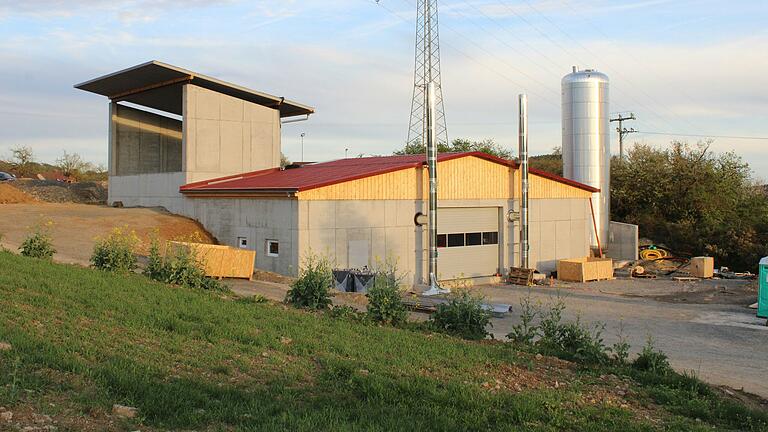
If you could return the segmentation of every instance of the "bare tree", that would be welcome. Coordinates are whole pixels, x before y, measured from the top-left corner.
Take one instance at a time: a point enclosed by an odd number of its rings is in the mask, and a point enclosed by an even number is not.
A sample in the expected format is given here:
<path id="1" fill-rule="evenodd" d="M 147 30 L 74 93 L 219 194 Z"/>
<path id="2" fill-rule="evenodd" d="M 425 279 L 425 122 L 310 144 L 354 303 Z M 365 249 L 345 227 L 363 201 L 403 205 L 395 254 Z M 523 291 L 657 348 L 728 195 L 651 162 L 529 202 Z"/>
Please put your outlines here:
<path id="1" fill-rule="evenodd" d="M 14 169 L 15 169 L 20 177 L 22 177 L 30 174 L 31 165 L 34 161 L 34 153 L 31 147 L 27 146 L 18 146 L 11 149 L 12 160 Z"/>
<path id="2" fill-rule="evenodd" d="M 56 160 L 57 167 L 61 170 L 63 175 L 68 177 L 79 175 L 82 171 L 88 167 L 87 163 L 83 161 L 82 157 L 76 153 L 68 153 L 65 149 L 63 156 Z"/>

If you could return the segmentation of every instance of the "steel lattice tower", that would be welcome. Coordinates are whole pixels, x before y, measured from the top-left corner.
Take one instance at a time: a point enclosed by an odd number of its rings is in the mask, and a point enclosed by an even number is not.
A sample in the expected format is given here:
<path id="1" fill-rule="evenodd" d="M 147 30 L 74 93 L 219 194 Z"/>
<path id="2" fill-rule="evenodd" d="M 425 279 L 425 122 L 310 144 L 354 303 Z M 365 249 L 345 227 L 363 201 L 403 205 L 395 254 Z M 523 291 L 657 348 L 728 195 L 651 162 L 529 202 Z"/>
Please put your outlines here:
<path id="1" fill-rule="evenodd" d="M 414 86 L 407 144 L 417 143 L 426 144 L 427 126 L 426 120 L 427 108 L 427 85 L 434 80 L 435 94 L 435 123 L 436 137 L 438 144 L 448 144 L 448 140 L 443 101 L 440 71 L 440 60 L 437 0 L 417 0 L 417 15 Z"/>

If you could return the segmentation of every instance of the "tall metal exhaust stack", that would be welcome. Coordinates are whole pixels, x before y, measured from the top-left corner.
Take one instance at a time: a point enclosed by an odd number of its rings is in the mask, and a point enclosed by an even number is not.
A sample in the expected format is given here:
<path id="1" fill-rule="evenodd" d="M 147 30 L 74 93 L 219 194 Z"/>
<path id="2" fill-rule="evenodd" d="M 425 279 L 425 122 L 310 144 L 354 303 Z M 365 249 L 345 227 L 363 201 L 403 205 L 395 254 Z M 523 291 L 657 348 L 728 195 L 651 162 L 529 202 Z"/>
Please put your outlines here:
<path id="1" fill-rule="evenodd" d="M 528 102 L 526 94 L 519 94 L 519 153 L 521 176 L 521 193 L 520 216 L 520 267 L 525 268 L 529 268 L 529 214 L 528 191 L 529 187 L 528 170 Z"/>
<path id="2" fill-rule="evenodd" d="M 428 222 L 429 250 L 429 289 L 422 294 L 427 296 L 451 293 L 449 289 L 444 289 L 439 286 L 437 268 L 438 261 L 437 240 L 437 142 L 435 122 L 435 88 L 434 81 L 429 81 L 427 88 L 427 102 L 428 108 L 426 114 L 427 143 L 426 148 L 429 177 L 429 199 Z"/>

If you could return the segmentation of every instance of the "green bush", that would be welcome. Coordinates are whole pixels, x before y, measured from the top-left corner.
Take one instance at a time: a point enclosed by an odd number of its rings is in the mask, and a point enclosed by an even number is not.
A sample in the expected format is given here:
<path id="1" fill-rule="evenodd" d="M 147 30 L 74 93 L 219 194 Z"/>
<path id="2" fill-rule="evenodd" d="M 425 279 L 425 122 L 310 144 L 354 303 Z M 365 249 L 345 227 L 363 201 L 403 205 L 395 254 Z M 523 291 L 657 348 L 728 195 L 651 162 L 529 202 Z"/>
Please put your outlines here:
<path id="1" fill-rule="evenodd" d="M 334 306 L 328 311 L 328 315 L 332 318 L 352 321 L 357 322 L 367 322 L 369 318 L 367 314 L 347 305 L 343 305 L 341 306 Z"/>
<path id="2" fill-rule="evenodd" d="M 397 275 L 396 265 L 388 265 L 386 270 L 377 273 L 375 277 L 373 285 L 368 291 L 366 295 L 368 299 L 367 313 L 372 320 L 378 322 L 387 324 L 398 325 L 406 321 L 407 317 L 407 310 L 402 301 L 400 285 L 400 280 Z"/>
<path id="3" fill-rule="evenodd" d="M 30 233 L 19 248 L 21 255 L 29 257 L 45 259 L 51 260 L 56 251 L 52 244 L 52 239 L 50 233 L 50 229 L 53 224 L 52 220 L 45 223 L 39 223 L 35 225 Z"/>
<path id="4" fill-rule="evenodd" d="M 117 272 L 125 273 L 135 270 L 137 263 L 137 259 L 134 252 L 139 240 L 134 232 L 127 232 L 123 229 L 119 228 L 115 228 L 106 238 L 98 239 L 94 247 L 90 261 L 93 266 L 98 269 Z"/>
<path id="5" fill-rule="evenodd" d="M 605 326 L 604 324 L 596 324 L 591 328 L 584 326 L 578 319 L 574 322 L 562 322 L 562 314 L 565 309 L 565 305 L 561 298 L 542 314 L 541 325 L 541 336 L 537 343 L 537 347 L 542 354 L 555 356 L 567 360 L 590 364 L 603 364 L 608 362 L 609 357 L 602 338 L 602 332 Z"/>
<path id="6" fill-rule="evenodd" d="M 447 304 L 439 304 L 436 311 L 431 315 L 429 324 L 430 328 L 436 331 L 441 332 L 471 340 L 481 340 L 492 334 L 485 329 L 491 325 L 490 320 L 490 313 L 482 307 L 482 299 L 472 295 L 466 290 L 462 290 L 453 296 Z"/>
<path id="7" fill-rule="evenodd" d="M 585 364 L 607 364 L 611 359 L 608 353 L 614 349 L 621 351 L 618 355 L 623 356 L 628 347 L 620 344 L 611 349 L 605 346 L 602 338 L 603 324 L 596 324 L 591 328 L 583 325 L 578 319 L 573 322 L 564 322 L 562 315 L 566 305 L 563 300 L 559 298 L 545 310 L 540 306 L 533 306 L 529 296 L 521 301 L 521 322 L 513 326 L 511 331 L 507 336 L 511 341 L 535 352 Z M 533 324 L 536 317 L 541 317 L 538 325 Z"/>
<path id="8" fill-rule="evenodd" d="M 631 366 L 637 370 L 650 372 L 659 375 L 666 375 L 673 371 L 666 354 L 655 348 L 652 337 L 649 336 L 645 345 L 642 351 L 634 361 Z"/>
<path id="9" fill-rule="evenodd" d="M 540 311 L 531 301 L 530 294 L 520 301 L 521 308 L 520 319 L 520 323 L 512 326 L 511 331 L 507 336 L 512 342 L 525 347 L 529 347 L 533 346 L 534 342 L 539 335 L 540 326 L 532 324 Z"/>
<path id="10" fill-rule="evenodd" d="M 164 255 L 161 254 L 157 239 L 153 239 L 150 248 L 149 262 L 143 273 L 150 278 L 162 282 L 195 289 L 220 290 L 224 287 L 217 280 L 206 277 L 204 267 L 192 249 L 179 245 L 169 245 Z"/>
<path id="11" fill-rule="evenodd" d="M 291 288 L 286 295 L 285 301 L 295 307 L 318 310 L 328 308 L 331 304 L 330 292 L 333 282 L 333 278 L 330 261 L 327 258 L 310 254 L 304 261 L 300 271 L 299 278 L 291 284 Z"/>

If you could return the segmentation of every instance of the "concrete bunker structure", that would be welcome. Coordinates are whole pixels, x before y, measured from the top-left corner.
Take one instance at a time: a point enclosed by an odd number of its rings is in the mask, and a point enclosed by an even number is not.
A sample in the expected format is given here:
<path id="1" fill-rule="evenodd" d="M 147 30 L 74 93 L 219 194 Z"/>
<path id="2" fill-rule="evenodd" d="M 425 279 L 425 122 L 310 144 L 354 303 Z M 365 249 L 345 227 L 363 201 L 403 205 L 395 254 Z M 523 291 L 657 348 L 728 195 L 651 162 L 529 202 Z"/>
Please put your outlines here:
<path id="1" fill-rule="evenodd" d="M 151 61 L 79 84 L 74 87 L 109 97 L 109 158 L 108 163 L 109 185 L 109 203 L 121 202 L 126 206 L 161 206 L 175 213 L 185 213 L 179 187 L 188 183 L 228 175 L 279 166 L 281 155 L 281 118 L 313 114 L 313 108 L 275 96 L 249 89 L 157 61 Z"/>

